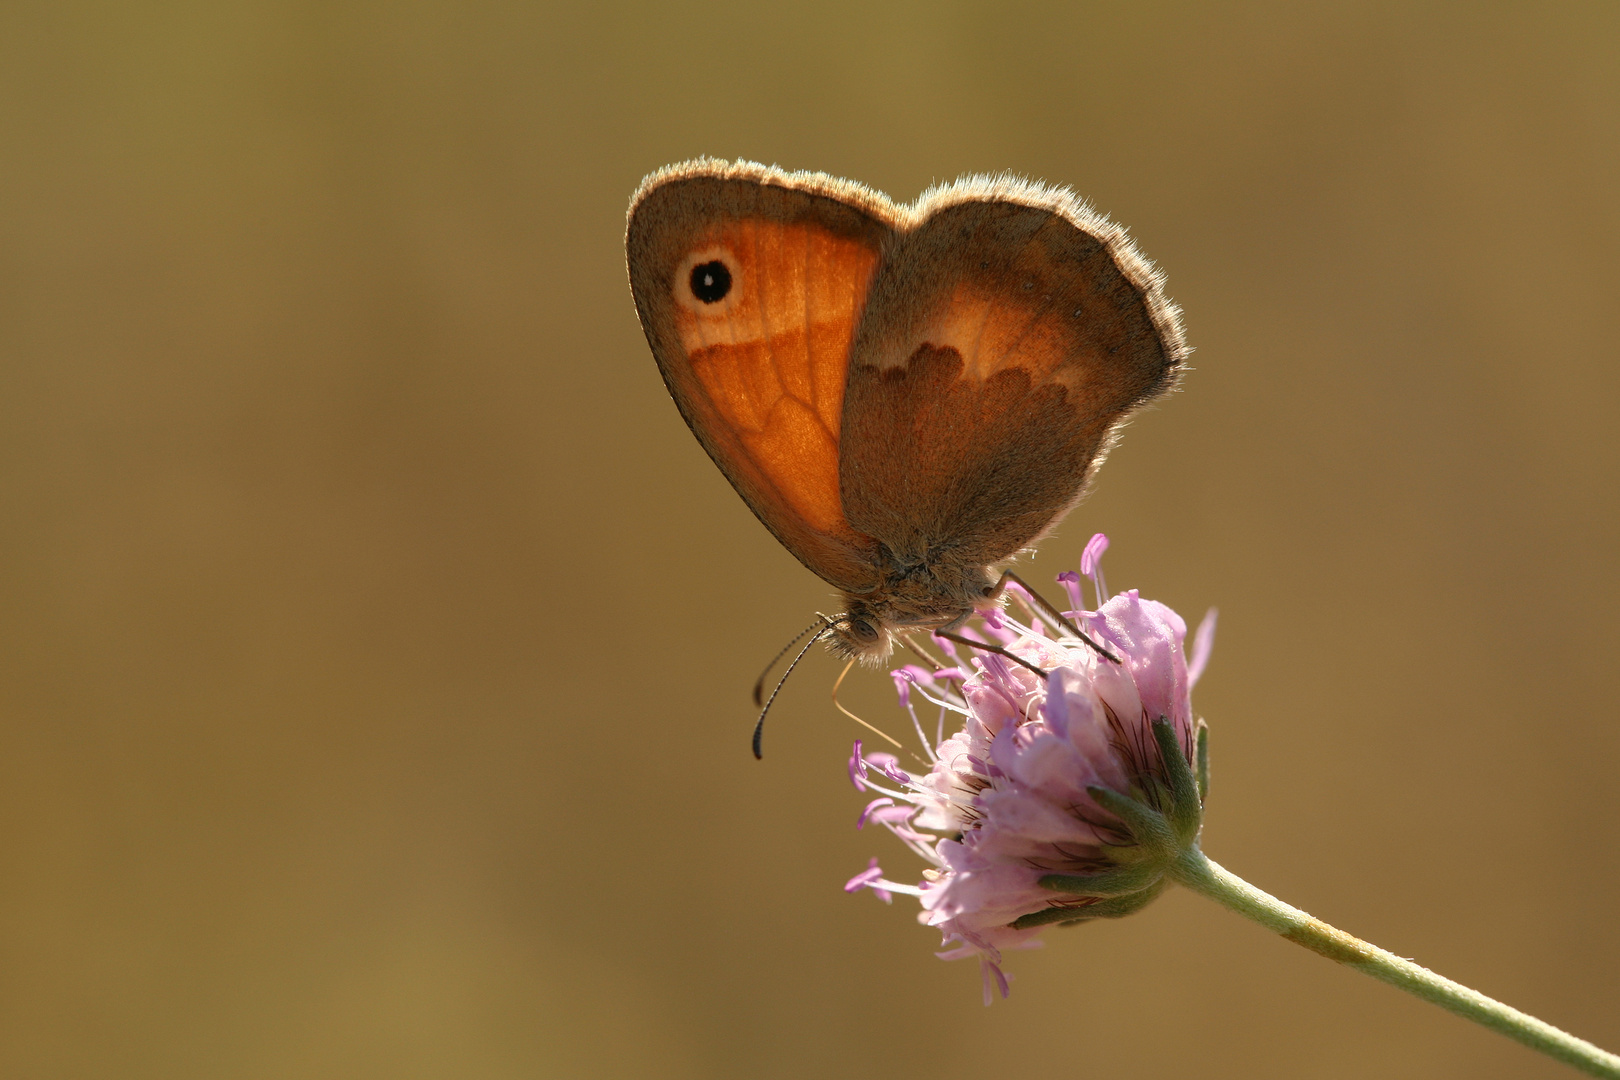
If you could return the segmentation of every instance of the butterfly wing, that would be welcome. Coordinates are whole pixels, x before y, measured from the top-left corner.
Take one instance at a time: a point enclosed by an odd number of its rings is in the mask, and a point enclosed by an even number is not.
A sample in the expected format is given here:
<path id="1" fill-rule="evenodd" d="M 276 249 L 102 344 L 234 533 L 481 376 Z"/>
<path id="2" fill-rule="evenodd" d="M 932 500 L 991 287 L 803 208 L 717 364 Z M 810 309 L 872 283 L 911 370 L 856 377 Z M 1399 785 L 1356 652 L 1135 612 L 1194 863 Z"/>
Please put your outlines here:
<path id="1" fill-rule="evenodd" d="M 631 204 L 626 243 L 630 280 L 640 319 L 666 385 L 696 437 L 760 520 L 812 571 L 848 593 L 869 590 L 876 582 L 875 541 L 850 526 L 840 498 L 839 450 L 850 349 L 875 268 L 894 233 L 895 210 L 881 194 L 819 174 L 787 174 L 760 166 L 704 161 L 669 167 L 647 178 Z"/>
<path id="2" fill-rule="evenodd" d="M 988 565 L 1034 543 L 1078 501 L 1129 411 L 1172 386 L 1185 352 L 1177 311 L 1163 296 L 1160 277 L 1130 244 L 1123 231 L 1065 193 L 1017 181 L 975 179 L 926 195 L 872 283 L 865 320 L 854 344 L 841 433 L 841 493 L 850 526 L 881 541 L 904 563 Z"/>

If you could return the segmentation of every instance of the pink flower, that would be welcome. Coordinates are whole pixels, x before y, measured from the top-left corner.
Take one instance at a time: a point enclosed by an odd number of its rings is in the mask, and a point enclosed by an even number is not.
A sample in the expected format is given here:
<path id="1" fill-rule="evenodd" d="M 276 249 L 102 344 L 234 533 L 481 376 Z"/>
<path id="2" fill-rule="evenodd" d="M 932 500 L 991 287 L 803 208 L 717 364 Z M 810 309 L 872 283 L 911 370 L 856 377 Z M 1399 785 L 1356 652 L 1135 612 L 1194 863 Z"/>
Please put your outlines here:
<path id="1" fill-rule="evenodd" d="M 1194 843 L 1201 810 L 1201 790 L 1188 796 L 1198 753 L 1198 727 L 1190 706 L 1191 678 L 1184 655 L 1185 623 L 1176 612 L 1131 590 L 1107 599 L 1098 563 L 1107 541 L 1099 536 L 1088 545 L 1085 570 L 1104 601 L 1096 612 L 1068 612 L 1086 632 L 1120 658 L 1118 665 L 1062 631 L 1058 623 L 1028 605 L 1029 626 L 1003 611 L 995 614 L 996 642 L 1047 676 L 991 652 L 973 656 L 971 677 L 956 668 L 907 668 L 895 678 L 926 755 L 926 775 L 909 776 L 891 754 L 862 754 L 858 743 L 850 771 L 856 785 L 879 795 L 860 817 L 883 824 L 930 865 L 916 886 L 885 879 L 875 860 L 845 888 L 917 895 L 923 908 L 919 920 L 943 932 L 943 959 L 980 958 L 987 1005 L 996 989 L 1007 996 L 1001 951 L 1038 945 L 1035 939 L 1046 924 L 1125 915 L 1150 901 L 1165 886 L 1161 848 L 1143 843 L 1130 822 L 1132 801 L 1164 814 Z M 939 729 L 932 741 L 923 733 L 918 698 L 940 709 Z M 946 715 L 962 716 L 962 730 L 942 738 Z M 1208 637 L 1200 628 L 1199 670 L 1208 653 Z M 1078 578 L 1065 574 L 1073 598 L 1078 602 Z"/>

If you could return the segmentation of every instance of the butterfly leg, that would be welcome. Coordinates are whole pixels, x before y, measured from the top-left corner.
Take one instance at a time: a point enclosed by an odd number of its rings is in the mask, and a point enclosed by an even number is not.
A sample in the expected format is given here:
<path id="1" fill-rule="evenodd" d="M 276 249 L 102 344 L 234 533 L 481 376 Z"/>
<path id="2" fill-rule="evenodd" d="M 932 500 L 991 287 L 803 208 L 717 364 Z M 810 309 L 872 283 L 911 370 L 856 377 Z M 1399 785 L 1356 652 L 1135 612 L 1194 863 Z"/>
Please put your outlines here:
<path id="1" fill-rule="evenodd" d="M 896 633 L 895 638 L 901 645 L 926 663 L 936 672 L 948 666 L 938 659 L 924 651 L 911 637 L 909 633 Z"/>
<path id="2" fill-rule="evenodd" d="M 1045 680 L 1049 676 L 1048 672 L 1011 652 L 1000 645 L 974 640 L 947 630 L 933 630 L 934 635 L 979 650 L 999 655 L 1033 672 Z"/>
<path id="3" fill-rule="evenodd" d="M 997 584 L 987 591 L 986 596 L 991 599 L 999 598 L 1009 583 L 1016 583 L 1046 615 L 1056 620 L 1065 630 L 1085 643 L 1101 656 L 1116 664 L 1121 663 L 1120 659 L 1081 630 L 1066 616 L 1011 570 L 1004 570 Z"/>

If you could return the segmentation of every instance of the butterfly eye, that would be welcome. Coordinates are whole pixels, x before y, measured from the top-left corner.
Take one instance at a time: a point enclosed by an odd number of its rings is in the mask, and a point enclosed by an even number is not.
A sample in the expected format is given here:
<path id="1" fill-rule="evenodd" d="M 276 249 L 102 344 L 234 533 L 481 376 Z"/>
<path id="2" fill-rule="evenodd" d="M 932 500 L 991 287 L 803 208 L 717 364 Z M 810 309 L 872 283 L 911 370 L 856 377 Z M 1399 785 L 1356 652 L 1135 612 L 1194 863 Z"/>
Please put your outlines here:
<path id="1" fill-rule="evenodd" d="M 850 619 L 847 625 L 848 634 L 860 644 L 869 644 L 877 641 L 879 636 L 877 628 L 864 618 L 856 617 Z"/>
<path id="2" fill-rule="evenodd" d="M 697 265 L 692 269 L 689 282 L 690 288 L 694 296 L 705 304 L 712 304 L 721 300 L 730 292 L 732 284 L 732 275 L 724 263 L 718 260 L 714 260 Z"/>

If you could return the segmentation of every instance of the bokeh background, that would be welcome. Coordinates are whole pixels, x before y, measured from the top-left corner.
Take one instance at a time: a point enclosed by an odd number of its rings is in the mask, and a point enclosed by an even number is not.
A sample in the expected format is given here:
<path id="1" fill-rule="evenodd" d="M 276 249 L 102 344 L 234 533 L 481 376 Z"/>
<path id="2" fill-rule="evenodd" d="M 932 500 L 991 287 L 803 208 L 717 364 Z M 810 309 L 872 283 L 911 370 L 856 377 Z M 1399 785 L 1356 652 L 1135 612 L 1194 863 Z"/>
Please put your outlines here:
<path id="1" fill-rule="evenodd" d="M 634 317 L 622 261 L 623 210 L 644 172 L 702 153 L 847 174 L 903 199 L 963 172 L 1004 169 L 1073 186 L 1123 223 L 1167 273 L 1197 351 L 1183 391 L 1136 421 L 1083 506 L 1028 566 L 1041 580 L 1073 565 L 1092 530 L 1110 533 L 1109 578 L 1197 615 L 1222 608 L 1214 661 L 1194 700 L 1215 734 L 1207 849 L 1229 867 L 1324 918 L 1612 1048 L 1620 1044 L 1620 573 L 1620 304 L 1620 15 L 1614 5 L 823 3 L 815 5 L 53 0 L 6 6 L 0 45 L 0 1075 L 23 1078 L 751 1078 L 940 1076 L 1555 1077 L 1562 1068 L 1177 892 L 1132 919 L 1051 933 L 1044 951 L 1013 955 L 1014 997 L 985 1010 L 972 963 L 942 964 L 911 906 L 839 891 L 872 854 L 914 873 L 892 838 L 859 832 L 843 762 L 856 729 L 831 707 L 832 658 L 811 657 L 778 703 L 762 764 L 748 757 L 748 688 L 761 665 L 829 596 L 753 519 L 691 438 L 667 398 Z M 857 712 L 898 721 L 887 678 L 866 673 L 844 692 Z"/>

